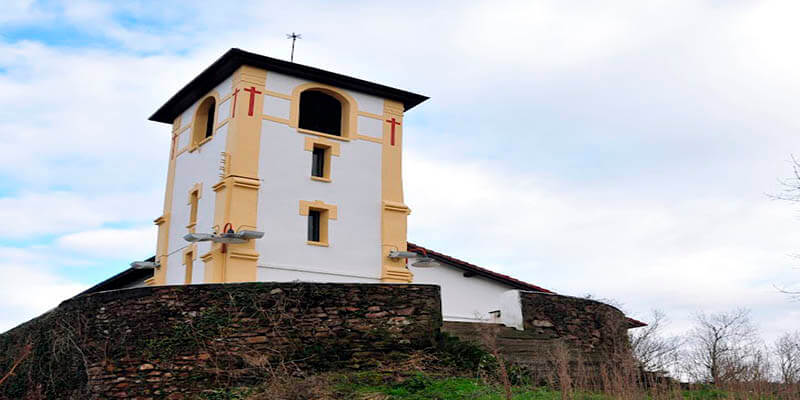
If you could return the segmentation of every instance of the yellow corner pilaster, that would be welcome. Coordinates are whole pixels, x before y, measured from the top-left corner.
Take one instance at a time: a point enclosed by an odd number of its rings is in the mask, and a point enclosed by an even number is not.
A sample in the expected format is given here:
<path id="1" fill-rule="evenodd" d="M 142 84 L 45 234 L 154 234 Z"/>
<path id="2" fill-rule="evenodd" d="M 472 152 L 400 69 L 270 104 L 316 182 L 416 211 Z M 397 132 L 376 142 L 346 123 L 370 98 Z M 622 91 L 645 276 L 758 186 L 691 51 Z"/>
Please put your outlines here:
<path id="1" fill-rule="evenodd" d="M 165 194 L 163 214 L 153 222 L 158 226 L 157 246 L 156 253 L 156 260 L 161 266 L 155 269 L 153 277 L 147 281 L 149 285 L 162 285 L 166 284 L 166 277 L 168 249 L 169 229 L 173 199 L 175 171 L 175 159 L 177 155 L 177 147 L 178 135 L 181 131 L 181 116 L 179 115 L 173 122 L 172 136 Z"/>
<path id="2" fill-rule="evenodd" d="M 226 164 L 221 181 L 212 187 L 215 193 L 214 225 L 221 232 L 229 223 L 235 231 L 245 229 L 256 230 L 257 221 L 258 192 L 260 185 L 258 174 L 260 139 L 262 119 L 263 95 L 267 74 L 264 70 L 243 65 L 233 74 L 233 87 L 236 103 L 232 107 L 226 143 Z M 205 283 L 256 281 L 258 255 L 254 240 L 241 244 L 213 244 L 211 251 L 201 256 L 205 264 Z"/>
<path id="3" fill-rule="evenodd" d="M 381 222 L 382 258 L 381 281 L 386 282 L 412 282 L 413 275 L 406 266 L 404 259 L 392 259 L 387 256 L 391 250 L 407 251 L 407 217 L 410 213 L 410 209 L 404 204 L 402 180 L 402 118 L 404 109 L 401 103 L 389 100 L 384 100 L 382 154 L 382 187 Z"/>

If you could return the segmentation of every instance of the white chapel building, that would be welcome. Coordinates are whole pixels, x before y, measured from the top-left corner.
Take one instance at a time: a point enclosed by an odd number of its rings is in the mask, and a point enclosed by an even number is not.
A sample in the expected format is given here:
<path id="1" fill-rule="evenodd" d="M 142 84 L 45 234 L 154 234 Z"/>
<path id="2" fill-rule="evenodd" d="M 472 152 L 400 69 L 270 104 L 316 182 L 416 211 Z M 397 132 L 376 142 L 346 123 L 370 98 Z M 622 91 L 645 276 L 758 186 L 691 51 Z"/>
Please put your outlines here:
<path id="1" fill-rule="evenodd" d="M 518 290 L 549 292 L 543 288 L 502 275 L 409 242 L 406 235 L 410 209 L 403 198 L 402 157 L 404 114 L 426 100 L 425 96 L 331 72 L 232 48 L 174 95 L 149 118 L 171 126 L 171 144 L 163 213 L 155 221 L 159 230 L 155 257 L 151 261 L 152 269 L 131 268 L 87 290 L 91 292 L 146 285 L 169 285 L 260 281 L 287 281 L 438 284 L 441 288 L 443 318 L 447 321 L 483 321 L 496 318 Z M 427 257 L 429 269 L 413 267 L 416 255 Z"/>

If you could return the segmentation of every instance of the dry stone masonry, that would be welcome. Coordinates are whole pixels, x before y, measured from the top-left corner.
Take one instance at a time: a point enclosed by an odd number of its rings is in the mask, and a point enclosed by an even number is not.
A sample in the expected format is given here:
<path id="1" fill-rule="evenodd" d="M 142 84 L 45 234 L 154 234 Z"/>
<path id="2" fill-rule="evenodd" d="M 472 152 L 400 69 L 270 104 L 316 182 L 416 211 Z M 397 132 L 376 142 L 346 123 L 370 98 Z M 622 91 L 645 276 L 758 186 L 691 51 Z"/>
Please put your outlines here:
<path id="1" fill-rule="evenodd" d="M 292 373 L 340 368 L 366 368 L 414 350 L 430 347 L 442 323 L 439 287 L 431 285 L 391 284 L 255 283 L 150 287 L 104 292 L 74 298 L 64 302 L 56 309 L 0 336 L 0 371 L 8 371 L 16 363 L 15 373 L 0 387 L 0 399 L 80 398 L 157 398 L 180 399 L 210 388 L 247 384 L 271 373 Z"/>

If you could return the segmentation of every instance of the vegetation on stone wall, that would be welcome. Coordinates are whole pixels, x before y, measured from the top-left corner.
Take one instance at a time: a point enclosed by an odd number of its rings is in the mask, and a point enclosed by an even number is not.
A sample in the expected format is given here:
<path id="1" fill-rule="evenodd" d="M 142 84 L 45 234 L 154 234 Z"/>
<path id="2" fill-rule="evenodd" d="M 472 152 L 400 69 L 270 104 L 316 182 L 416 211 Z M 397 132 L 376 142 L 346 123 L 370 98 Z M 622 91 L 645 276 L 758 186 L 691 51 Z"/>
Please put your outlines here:
<path id="1" fill-rule="evenodd" d="M 353 369 L 373 368 L 402 359 L 413 350 L 431 347 L 441 322 L 438 287 L 427 285 L 374 285 L 295 283 L 247 283 L 242 284 L 153 287 L 98 293 L 69 300 L 55 310 L 0 336 L 0 378 L 14 368 L 0 388 L 0 399 L 76 398 L 142 396 L 159 397 L 196 392 L 212 388 L 255 384 L 270 377 L 297 375 L 342 368 Z"/>
<path id="2" fill-rule="evenodd" d="M 0 336 L 0 371 L 4 372 L 5 381 L 0 386 L 0 398 L 17 399 L 31 397 L 47 399 L 68 398 L 65 394 L 71 397 L 78 398 L 85 394 L 87 378 L 87 367 L 83 333 L 85 329 L 85 319 L 77 312 L 60 313 L 50 312 L 28 323 L 28 329 L 20 330 Z"/>

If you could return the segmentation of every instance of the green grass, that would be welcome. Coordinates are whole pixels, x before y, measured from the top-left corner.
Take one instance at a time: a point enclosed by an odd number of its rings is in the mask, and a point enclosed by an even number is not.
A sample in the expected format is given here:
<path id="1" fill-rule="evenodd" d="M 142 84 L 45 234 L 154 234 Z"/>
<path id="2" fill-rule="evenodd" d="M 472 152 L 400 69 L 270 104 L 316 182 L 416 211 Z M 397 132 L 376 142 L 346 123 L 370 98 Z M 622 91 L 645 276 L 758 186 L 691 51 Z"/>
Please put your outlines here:
<path id="1" fill-rule="evenodd" d="M 327 399 L 434 400 L 505 400 L 505 394 L 502 386 L 495 384 L 488 384 L 479 379 L 460 377 L 437 376 L 420 373 L 402 376 L 371 371 L 367 372 L 327 375 L 322 376 L 322 379 L 311 383 L 301 378 L 293 378 L 282 386 L 278 392 L 269 390 L 266 386 L 249 388 L 232 388 L 207 391 L 193 398 L 200 400 L 223 400 L 274 399 L 274 393 L 288 394 L 293 393 L 292 399 L 307 398 L 308 393 L 302 389 L 312 387 L 321 388 Z M 776 400 L 781 397 L 774 396 L 755 396 L 745 393 L 730 393 L 711 387 L 699 387 L 690 391 L 683 391 L 679 397 L 688 400 L 740 399 L 755 400 Z M 561 400 L 561 393 L 555 390 L 521 385 L 513 387 L 513 400 Z M 598 393 L 584 392 L 573 394 L 571 400 L 615 400 L 613 395 Z M 677 393 L 666 393 L 656 397 L 660 399 L 674 399 Z M 653 397 L 641 393 L 641 400 L 649 400 Z M 307 394 L 298 396 L 298 392 Z"/>
<path id="2" fill-rule="evenodd" d="M 399 382 L 387 382 L 387 376 L 372 372 L 358 374 L 342 375 L 334 380 L 333 388 L 338 398 L 373 398 L 369 395 L 382 394 L 393 400 L 505 400 L 503 386 L 487 384 L 478 379 L 459 377 L 436 377 L 420 373 L 409 376 Z M 739 399 L 777 399 L 778 397 L 762 397 L 743 394 L 733 394 L 711 387 L 701 387 L 690 391 L 682 391 L 682 398 L 689 400 Z M 513 400 L 561 400 L 561 392 L 549 389 L 521 385 L 513 387 Z M 615 396 L 604 394 L 584 392 L 572 395 L 574 400 L 613 400 Z M 672 394 L 660 398 L 674 398 Z M 651 398 L 643 394 L 642 400 Z"/>
<path id="3" fill-rule="evenodd" d="M 416 374 L 400 382 L 392 383 L 382 383 L 373 375 L 365 375 L 337 384 L 334 389 L 345 398 L 356 398 L 360 395 L 379 394 L 389 395 L 389 399 L 406 400 L 460 400 L 464 399 L 485 400 L 505 400 L 504 389 L 498 385 L 488 385 L 476 379 L 458 377 L 436 378 L 421 374 Z M 560 400 L 561 396 L 559 392 L 542 388 L 514 387 L 514 400 Z M 589 394 L 582 394 L 575 397 L 575 399 L 586 400 L 606 400 L 611 398 L 603 395 Z"/>

